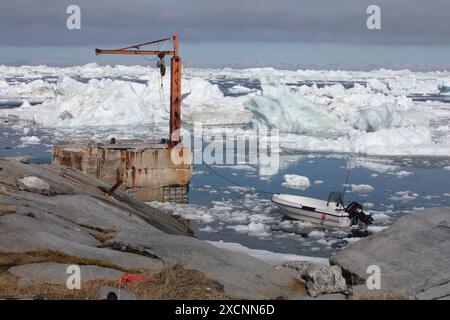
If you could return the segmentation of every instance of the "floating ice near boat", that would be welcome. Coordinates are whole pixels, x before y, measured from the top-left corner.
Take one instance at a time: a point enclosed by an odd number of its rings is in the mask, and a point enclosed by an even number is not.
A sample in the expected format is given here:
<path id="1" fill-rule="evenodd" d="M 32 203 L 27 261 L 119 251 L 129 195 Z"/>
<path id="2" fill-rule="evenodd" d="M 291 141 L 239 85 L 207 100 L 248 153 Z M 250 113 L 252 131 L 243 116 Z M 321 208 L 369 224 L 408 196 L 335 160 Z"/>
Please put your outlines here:
<path id="1" fill-rule="evenodd" d="M 360 222 L 367 224 L 371 224 L 373 220 L 371 216 L 364 213 L 360 204 L 353 202 L 345 206 L 342 200 L 342 193 L 338 192 L 331 192 L 327 201 L 301 196 L 282 194 L 277 194 L 273 195 L 272 200 L 279 207 L 283 214 L 293 219 L 319 224 L 324 226 L 344 228 L 356 225 Z"/>

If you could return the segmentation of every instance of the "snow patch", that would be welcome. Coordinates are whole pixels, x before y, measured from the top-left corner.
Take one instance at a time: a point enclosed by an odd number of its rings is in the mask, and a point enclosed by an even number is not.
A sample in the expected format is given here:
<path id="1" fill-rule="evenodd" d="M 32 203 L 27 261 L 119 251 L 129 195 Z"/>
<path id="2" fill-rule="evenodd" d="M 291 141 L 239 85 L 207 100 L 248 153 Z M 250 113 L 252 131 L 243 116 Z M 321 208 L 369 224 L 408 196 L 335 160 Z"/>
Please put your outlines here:
<path id="1" fill-rule="evenodd" d="M 211 244 L 219 248 L 237 252 L 243 253 L 261 260 L 273 266 L 281 265 L 285 262 L 290 261 L 307 261 L 324 265 L 329 265 L 329 260 L 325 258 L 302 256 L 293 254 L 281 253 L 277 253 L 265 250 L 251 249 L 242 245 L 238 243 L 225 242 L 221 241 L 207 241 Z"/>

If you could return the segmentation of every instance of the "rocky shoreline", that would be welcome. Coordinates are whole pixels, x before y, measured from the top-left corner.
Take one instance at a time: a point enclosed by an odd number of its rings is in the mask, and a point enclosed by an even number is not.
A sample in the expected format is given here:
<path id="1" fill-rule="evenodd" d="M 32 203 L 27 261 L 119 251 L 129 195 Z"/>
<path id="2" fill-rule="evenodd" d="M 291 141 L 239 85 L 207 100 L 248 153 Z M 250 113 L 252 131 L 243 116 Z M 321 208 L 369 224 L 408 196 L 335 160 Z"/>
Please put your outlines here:
<path id="1" fill-rule="evenodd" d="M 80 265 L 83 283 L 99 282 L 91 298 L 101 298 L 105 286 L 113 289 L 118 280 L 128 275 L 134 275 L 134 279 L 150 279 L 145 286 L 129 286 L 130 297 L 146 298 L 145 289 L 157 286 L 161 277 L 169 277 L 175 285 L 188 287 L 196 296 L 179 294 L 178 298 L 301 299 L 312 297 L 320 299 L 340 299 L 360 297 L 375 297 L 403 289 L 402 298 L 426 299 L 450 298 L 450 208 L 424 210 L 401 218 L 388 229 L 349 246 L 330 258 L 330 266 L 304 261 L 288 262 L 274 267 L 246 254 L 220 248 L 194 237 L 188 225 L 164 212 L 137 201 L 120 192 L 108 195 L 109 186 L 74 169 L 59 166 L 26 164 L 23 160 L 1 158 L 0 162 L 0 298 L 8 289 L 1 279 L 5 277 L 23 291 L 37 283 L 63 286 L 67 278 L 66 268 L 73 264 Z M 381 290 L 368 290 L 364 284 L 370 275 L 366 272 L 369 265 L 378 265 L 381 270 Z M 187 278 L 192 281 L 180 281 Z"/>

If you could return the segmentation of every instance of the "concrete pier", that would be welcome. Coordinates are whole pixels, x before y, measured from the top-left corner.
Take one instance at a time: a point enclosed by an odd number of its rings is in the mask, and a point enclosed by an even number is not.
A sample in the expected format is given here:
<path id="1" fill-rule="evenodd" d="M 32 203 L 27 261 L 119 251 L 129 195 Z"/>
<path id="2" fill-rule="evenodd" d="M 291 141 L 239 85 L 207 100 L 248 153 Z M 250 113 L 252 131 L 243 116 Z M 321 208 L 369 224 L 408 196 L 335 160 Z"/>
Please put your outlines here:
<path id="1" fill-rule="evenodd" d="M 126 140 L 116 141 L 112 139 L 107 143 L 100 143 L 89 141 L 81 141 L 60 143 L 53 148 L 53 164 L 72 167 L 97 178 L 112 186 L 116 185 L 117 189 L 124 192 L 141 201 L 152 201 L 186 203 L 189 182 L 192 172 L 192 164 L 174 164 L 171 157 L 172 150 L 168 148 L 167 144 L 160 141 Z M 182 148 L 180 152 L 192 154 L 191 149 Z"/>

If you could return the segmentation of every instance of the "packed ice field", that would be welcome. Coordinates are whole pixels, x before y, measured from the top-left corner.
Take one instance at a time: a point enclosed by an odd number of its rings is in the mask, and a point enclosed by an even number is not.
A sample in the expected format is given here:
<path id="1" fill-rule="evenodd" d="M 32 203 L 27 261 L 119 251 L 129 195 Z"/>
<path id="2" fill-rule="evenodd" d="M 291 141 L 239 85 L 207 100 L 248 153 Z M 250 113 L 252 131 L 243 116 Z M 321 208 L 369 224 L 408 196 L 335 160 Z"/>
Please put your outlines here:
<path id="1" fill-rule="evenodd" d="M 186 126 L 201 121 L 212 135 L 218 128 L 226 127 L 235 130 L 268 127 L 280 131 L 280 171 L 269 175 L 259 165 L 216 165 L 214 172 L 204 165 L 195 165 L 189 195 L 190 205 L 151 203 L 190 220 L 198 238 L 214 241 L 236 242 L 250 248 L 284 253 L 326 257 L 345 245 L 386 227 L 402 215 L 420 207 L 450 206 L 450 72 L 434 72 L 422 73 L 405 70 L 377 70 L 369 72 L 313 70 L 278 70 L 270 68 L 248 69 L 212 69 L 188 68 L 183 71 L 183 121 Z M 42 66 L 0 67 L 0 155 L 28 154 L 37 162 L 50 162 L 52 145 L 60 140 L 123 138 L 165 138 L 168 132 L 169 77 L 161 78 L 157 69 L 141 66 L 101 66 L 94 63 L 82 66 L 58 68 Z M 376 224 L 363 231 L 322 230 L 301 222 L 285 219 L 270 200 L 269 193 L 287 193 L 326 198 L 329 191 L 342 190 L 348 166 L 352 168 L 347 189 L 346 200 L 364 203 L 366 211 L 373 215 Z"/>

